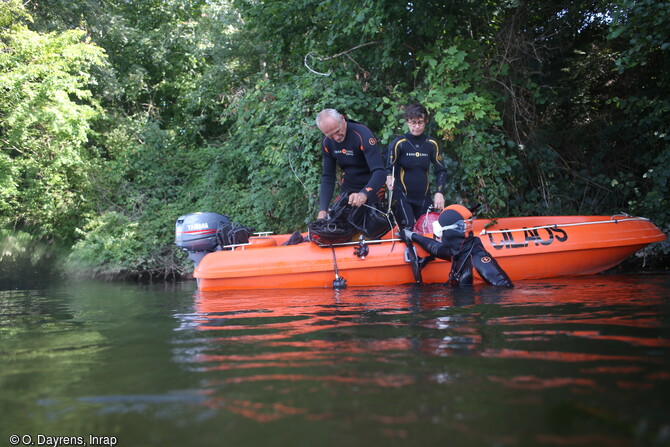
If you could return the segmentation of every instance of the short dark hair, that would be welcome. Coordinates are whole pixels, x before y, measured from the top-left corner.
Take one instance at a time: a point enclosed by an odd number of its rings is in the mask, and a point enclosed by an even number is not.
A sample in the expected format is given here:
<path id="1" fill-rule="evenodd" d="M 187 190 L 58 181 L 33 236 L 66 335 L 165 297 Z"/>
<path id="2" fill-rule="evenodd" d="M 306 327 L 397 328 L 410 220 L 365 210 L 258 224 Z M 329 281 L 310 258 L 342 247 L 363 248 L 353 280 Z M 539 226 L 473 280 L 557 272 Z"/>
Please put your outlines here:
<path id="1" fill-rule="evenodd" d="M 422 118 L 429 122 L 430 118 L 426 108 L 422 105 L 418 103 L 414 104 L 410 104 L 406 106 L 403 116 L 404 120 L 416 119 L 420 119 Z"/>

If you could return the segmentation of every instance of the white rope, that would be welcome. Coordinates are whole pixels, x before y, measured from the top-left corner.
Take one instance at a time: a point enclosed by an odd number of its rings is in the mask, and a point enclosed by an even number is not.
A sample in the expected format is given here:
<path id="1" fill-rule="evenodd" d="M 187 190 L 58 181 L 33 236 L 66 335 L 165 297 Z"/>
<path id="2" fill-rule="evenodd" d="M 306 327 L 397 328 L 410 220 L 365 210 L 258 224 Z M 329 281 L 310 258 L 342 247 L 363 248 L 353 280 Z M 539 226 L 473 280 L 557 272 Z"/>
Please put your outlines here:
<path id="1" fill-rule="evenodd" d="M 305 191 L 309 192 L 309 190 L 306 186 L 301 179 L 293 166 L 292 162 L 292 158 L 289 151 L 289 153 L 287 153 L 287 158 L 289 162 L 289 165 L 294 176 L 299 182 L 302 186 Z"/>
<path id="2" fill-rule="evenodd" d="M 333 247 L 348 246 L 359 245 L 360 241 L 343 242 L 339 243 L 327 244 L 320 243 L 316 241 L 314 241 L 318 247 Z M 396 238 L 391 238 L 389 239 L 363 240 L 365 244 L 369 245 L 372 244 L 376 244 L 392 242 L 397 242 L 402 241 L 402 239 Z"/>
<path id="3" fill-rule="evenodd" d="M 304 60 L 304 64 L 307 69 L 311 72 L 318 75 L 323 76 L 330 76 L 332 72 L 332 70 L 331 69 L 328 73 L 324 73 L 318 72 L 314 70 L 308 65 L 307 58 L 310 57 L 316 57 L 314 56 L 313 56 L 313 52 L 310 52 L 305 55 Z M 324 59 L 321 57 L 317 57 L 320 61 Z"/>
<path id="4" fill-rule="evenodd" d="M 578 223 L 556 224 L 532 227 L 516 229 L 509 229 L 503 230 L 489 231 L 485 229 L 482 230 L 479 235 L 508 233 L 519 231 L 544 229 L 549 228 L 568 227 L 588 225 L 610 223 L 615 223 L 628 221 L 643 220 L 648 221 L 649 219 L 641 217 L 627 217 L 623 219 L 616 219 L 616 216 L 612 216 L 611 220 L 603 221 L 582 222 Z"/>

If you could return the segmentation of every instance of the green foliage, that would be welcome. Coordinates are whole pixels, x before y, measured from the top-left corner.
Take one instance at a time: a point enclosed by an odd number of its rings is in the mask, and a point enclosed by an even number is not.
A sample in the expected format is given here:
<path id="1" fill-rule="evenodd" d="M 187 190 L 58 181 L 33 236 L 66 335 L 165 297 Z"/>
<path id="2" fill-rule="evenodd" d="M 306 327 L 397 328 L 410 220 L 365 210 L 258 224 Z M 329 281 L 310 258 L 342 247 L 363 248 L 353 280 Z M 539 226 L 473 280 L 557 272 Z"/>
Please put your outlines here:
<path id="1" fill-rule="evenodd" d="M 637 212 L 655 216 L 660 224 L 670 225 L 670 217 L 667 211 L 667 198 L 670 192 L 667 167 L 670 160 L 670 136 L 668 126 L 670 119 L 670 79 L 662 73 L 670 71 L 670 6 L 667 2 L 622 0 L 617 3 L 608 37 L 622 48 L 615 62 L 616 70 L 628 83 L 628 89 L 621 91 L 609 101 L 621 112 L 620 128 L 623 135 L 623 148 L 634 153 L 629 168 L 633 168 L 632 190 L 626 195 L 629 206 Z"/>
<path id="2" fill-rule="evenodd" d="M 8 154 L 0 151 L 0 214 L 5 215 L 9 215 L 17 206 L 16 200 L 17 194 L 17 183 L 16 178 L 17 174 L 17 170 Z"/>
<path id="3" fill-rule="evenodd" d="M 68 260 L 68 270 L 74 274 L 82 274 L 93 277 L 115 277 L 128 275 L 142 268 L 145 263 L 143 242 L 138 236 L 138 223 L 132 221 L 124 215 L 113 212 L 109 212 L 89 221 L 82 231 L 83 238 L 73 246 L 73 251 Z"/>
<path id="4" fill-rule="evenodd" d="M 25 21 L 31 21 L 31 16 L 27 13 L 21 0 L 4 0 L 0 5 L 0 29 L 7 29 L 12 28 Z"/>
<path id="5" fill-rule="evenodd" d="M 0 102 L 0 115 L 2 119 L 2 134 L 0 138 L 0 175 L 4 179 L 0 207 L 4 211 L 1 225 L 24 227 L 37 235 L 68 239 L 78 222 L 78 216 L 89 199 L 87 172 L 91 164 L 86 145 L 91 126 L 99 111 L 89 88 L 94 79 L 88 70 L 104 64 L 104 54 L 102 49 L 86 41 L 82 31 L 67 31 L 62 33 L 40 34 L 30 31 L 18 22 L 0 34 L 0 88 L 3 92 Z"/>
<path id="6" fill-rule="evenodd" d="M 193 165 L 192 160 L 203 158 L 184 145 L 176 132 L 162 129 L 156 122 L 146 117 L 137 116 L 129 119 L 115 121 L 117 127 L 105 134 L 100 139 L 107 149 L 109 159 L 96 167 L 96 180 L 94 184 L 98 195 L 97 212 L 88 215 L 85 225 L 79 232 L 81 239 L 73 248 L 71 259 L 71 272 L 79 270 L 102 276 L 152 276 L 157 274 L 168 275 L 181 268 L 171 243 L 174 239 L 174 221 L 181 212 L 182 202 L 190 200 L 192 196 L 180 194 L 180 186 L 186 182 Z"/>
<path id="7" fill-rule="evenodd" d="M 440 137 L 447 141 L 454 141 L 453 147 L 457 158 L 460 162 L 459 180 L 463 193 L 472 204 L 477 203 L 484 205 L 484 214 L 495 216 L 503 212 L 509 212 L 508 199 L 514 192 L 513 173 L 520 167 L 512 150 L 516 146 L 500 130 L 501 124 L 496 104 L 502 100 L 485 88 L 488 82 L 468 52 L 455 45 L 421 55 L 419 70 L 425 73 L 424 79 L 425 89 L 423 103 L 428 109 L 433 111 L 434 120 L 438 127 Z M 472 54 L 480 54 L 476 51 L 470 50 Z"/>
<path id="8" fill-rule="evenodd" d="M 506 138 L 502 132 L 488 129 L 482 129 L 476 125 L 472 125 L 459 137 L 460 170 L 466 193 L 470 204 L 479 203 L 485 206 L 482 215 L 492 217 L 508 214 L 512 212 L 508 202 L 510 197 L 516 192 L 515 178 L 514 173 L 519 171 L 520 164 L 511 149 L 515 148 L 514 143 Z"/>
<path id="9" fill-rule="evenodd" d="M 667 26 L 670 22 L 670 5 L 666 2 L 651 0 L 619 0 L 614 3 L 612 14 L 613 25 L 610 29 L 609 39 L 626 39 L 628 44 L 622 52 L 617 64 L 621 69 L 630 68 L 640 65 L 645 65 L 652 62 L 654 57 L 664 57 L 664 52 L 670 50 L 670 30 Z"/>

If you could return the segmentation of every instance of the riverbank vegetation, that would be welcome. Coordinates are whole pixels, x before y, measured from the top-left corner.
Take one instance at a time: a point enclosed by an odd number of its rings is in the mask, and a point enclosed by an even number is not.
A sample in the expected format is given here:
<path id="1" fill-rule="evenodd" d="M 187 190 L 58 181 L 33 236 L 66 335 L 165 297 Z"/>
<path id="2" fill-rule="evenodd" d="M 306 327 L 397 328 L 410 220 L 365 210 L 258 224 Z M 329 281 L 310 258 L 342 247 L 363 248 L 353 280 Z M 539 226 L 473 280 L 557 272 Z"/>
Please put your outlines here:
<path id="1" fill-rule="evenodd" d="M 112 0 L 40 1 L 2 0 L 0 12 L 0 229 L 71 248 L 68 265 L 79 272 L 97 276 L 176 277 L 190 271 L 186 257 L 173 245 L 175 218 L 194 211 L 216 211 L 256 229 L 278 232 L 302 231 L 315 216 L 320 169 L 319 134 L 313 119 L 320 108 L 335 107 L 372 128 L 384 145 L 401 132 L 401 105 L 420 100 L 434 116 L 429 131 L 443 143 L 450 167 L 447 201 L 483 204 L 482 214 L 488 217 L 539 214 L 633 214 L 650 218 L 667 234 L 670 227 L 668 208 L 670 165 L 669 135 L 670 111 L 670 2 L 646 0 L 528 2 L 524 0 L 398 2 L 389 0 Z M 668 254 L 667 242 L 645 252 L 653 258 Z"/>

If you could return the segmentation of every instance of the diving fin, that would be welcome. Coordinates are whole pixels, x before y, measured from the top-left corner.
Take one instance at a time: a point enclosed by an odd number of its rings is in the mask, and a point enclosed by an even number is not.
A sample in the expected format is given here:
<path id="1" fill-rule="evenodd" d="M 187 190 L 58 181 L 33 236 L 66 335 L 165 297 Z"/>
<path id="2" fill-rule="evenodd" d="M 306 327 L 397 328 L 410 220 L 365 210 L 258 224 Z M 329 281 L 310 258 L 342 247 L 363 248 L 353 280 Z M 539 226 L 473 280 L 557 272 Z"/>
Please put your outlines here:
<path id="1" fill-rule="evenodd" d="M 422 283 L 422 277 L 421 272 L 422 266 L 413 243 L 409 241 L 405 241 L 407 246 L 404 253 L 405 257 L 405 262 L 410 263 L 415 281 L 417 283 Z"/>

